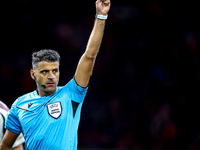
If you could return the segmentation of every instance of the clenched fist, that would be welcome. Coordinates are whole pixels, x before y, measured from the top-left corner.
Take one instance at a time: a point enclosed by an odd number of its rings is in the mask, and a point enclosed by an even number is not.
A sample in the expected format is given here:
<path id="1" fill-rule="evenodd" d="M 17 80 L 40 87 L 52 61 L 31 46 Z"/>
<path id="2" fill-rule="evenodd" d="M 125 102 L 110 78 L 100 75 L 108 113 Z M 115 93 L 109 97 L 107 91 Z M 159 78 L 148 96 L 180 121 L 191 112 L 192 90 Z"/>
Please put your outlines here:
<path id="1" fill-rule="evenodd" d="M 100 15 L 107 15 L 108 12 L 110 8 L 111 4 L 110 0 L 97 0 L 96 3 L 96 13 Z"/>

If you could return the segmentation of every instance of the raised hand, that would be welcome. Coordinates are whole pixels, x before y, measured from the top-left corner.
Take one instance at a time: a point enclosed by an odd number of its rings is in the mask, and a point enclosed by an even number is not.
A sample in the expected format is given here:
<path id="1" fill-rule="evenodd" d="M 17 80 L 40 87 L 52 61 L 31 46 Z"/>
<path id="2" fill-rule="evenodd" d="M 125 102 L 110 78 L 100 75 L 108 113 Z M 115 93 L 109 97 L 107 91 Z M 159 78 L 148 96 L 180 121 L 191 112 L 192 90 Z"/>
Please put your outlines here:
<path id="1" fill-rule="evenodd" d="M 96 3 L 96 13 L 100 15 L 107 15 L 108 12 L 110 8 L 111 3 L 110 0 L 97 0 Z"/>

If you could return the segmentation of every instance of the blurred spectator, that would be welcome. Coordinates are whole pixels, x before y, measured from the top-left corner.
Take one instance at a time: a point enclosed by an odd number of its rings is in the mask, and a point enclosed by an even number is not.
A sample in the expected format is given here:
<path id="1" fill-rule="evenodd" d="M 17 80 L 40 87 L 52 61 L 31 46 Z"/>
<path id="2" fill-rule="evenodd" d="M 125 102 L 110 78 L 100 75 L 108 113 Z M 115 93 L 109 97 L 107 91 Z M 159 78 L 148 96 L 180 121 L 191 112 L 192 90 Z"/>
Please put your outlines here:
<path id="1" fill-rule="evenodd" d="M 1 100 L 0 103 L 0 143 L 1 141 L 2 140 L 5 133 L 5 129 L 4 127 L 5 123 L 5 119 L 7 115 L 7 113 L 9 110 L 9 109 Z M 13 146 L 13 150 L 24 150 L 24 145 L 23 145 L 25 141 L 23 136 L 21 133 L 15 142 Z"/>

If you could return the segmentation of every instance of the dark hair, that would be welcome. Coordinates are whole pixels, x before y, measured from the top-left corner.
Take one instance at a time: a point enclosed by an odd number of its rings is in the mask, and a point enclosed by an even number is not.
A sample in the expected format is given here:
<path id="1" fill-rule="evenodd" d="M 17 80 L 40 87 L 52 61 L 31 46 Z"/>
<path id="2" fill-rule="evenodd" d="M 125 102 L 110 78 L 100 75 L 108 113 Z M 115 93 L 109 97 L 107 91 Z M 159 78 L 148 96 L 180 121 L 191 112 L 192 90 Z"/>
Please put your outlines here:
<path id="1" fill-rule="evenodd" d="M 42 61 L 53 62 L 60 62 L 60 56 L 58 52 L 54 50 L 48 49 L 42 49 L 42 50 L 35 52 L 32 53 L 32 66 L 34 70 L 36 68 L 38 63 Z"/>

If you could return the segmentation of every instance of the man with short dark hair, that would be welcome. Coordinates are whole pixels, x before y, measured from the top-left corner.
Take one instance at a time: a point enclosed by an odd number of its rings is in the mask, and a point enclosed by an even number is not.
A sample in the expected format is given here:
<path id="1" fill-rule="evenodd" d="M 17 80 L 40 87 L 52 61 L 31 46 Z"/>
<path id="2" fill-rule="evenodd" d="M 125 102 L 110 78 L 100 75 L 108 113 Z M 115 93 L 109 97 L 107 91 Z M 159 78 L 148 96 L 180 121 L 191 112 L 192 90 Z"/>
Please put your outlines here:
<path id="1" fill-rule="evenodd" d="M 105 21 L 107 18 L 107 14 L 110 8 L 110 0 L 96 0 L 96 17 L 93 29 L 88 42 L 85 52 L 80 59 L 73 78 L 64 86 L 58 86 L 60 71 L 59 72 L 60 56 L 55 50 L 41 50 L 32 54 L 32 68 L 30 72 L 31 77 L 36 81 L 37 90 L 19 97 L 13 104 L 7 118 L 5 128 L 7 129 L 0 146 L 0 150 L 6 150 L 11 148 L 17 136 L 22 132 L 25 138 L 25 150 L 77 150 L 77 132 L 80 119 L 80 115 L 82 104 L 86 94 L 90 77 L 92 72 L 96 57 L 97 56 L 102 39 L 105 25 Z"/>

